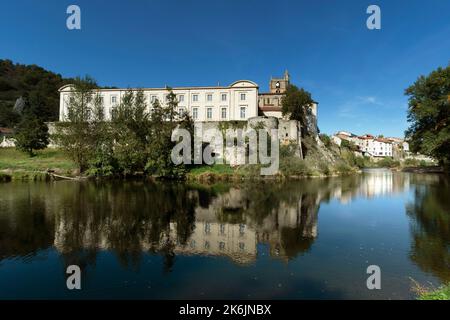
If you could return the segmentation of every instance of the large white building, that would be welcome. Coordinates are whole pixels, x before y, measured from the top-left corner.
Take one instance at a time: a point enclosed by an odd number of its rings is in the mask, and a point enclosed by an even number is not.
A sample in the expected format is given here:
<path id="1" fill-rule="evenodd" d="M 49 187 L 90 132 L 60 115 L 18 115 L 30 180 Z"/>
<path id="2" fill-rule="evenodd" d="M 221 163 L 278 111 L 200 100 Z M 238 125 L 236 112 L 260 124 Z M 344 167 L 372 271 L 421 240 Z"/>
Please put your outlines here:
<path id="1" fill-rule="evenodd" d="M 271 78 L 269 85 L 270 93 L 259 93 L 259 86 L 255 82 L 248 80 L 238 80 L 227 86 L 183 87 L 170 88 L 177 96 L 179 113 L 189 112 L 194 121 L 210 122 L 225 121 L 246 121 L 251 118 L 259 116 L 282 118 L 281 101 L 289 84 L 289 73 L 286 71 L 283 78 Z M 129 89 L 98 89 L 102 98 L 106 117 L 109 118 L 113 107 L 120 102 L 123 96 Z M 142 88 L 150 112 L 153 101 L 158 100 L 163 106 L 167 101 L 167 96 L 169 93 L 169 88 Z M 65 85 L 59 89 L 60 95 L 60 108 L 59 121 L 66 121 L 67 109 L 72 89 L 72 85 Z M 317 125 L 317 104 L 315 101 L 311 107 L 315 122 Z"/>
<path id="2" fill-rule="evenodd" d="M 235 82 L 228 86 L 200 87 L 184 87 L 172 88 L 172 90 L 177 96 L 179 112 L 189 112 L 195 121 L 214 121 L 247 120 L 252 117 L 258 116 L 258 85 L 252 81 L 246 80 L 241 80 Z M 99 92 L 103 100 L 106 116 L 110 117 L 111 111 L 114 106 L 120 102 L 127 89 L 100 89 Z M 149 109 L 155 100 L 158 100 L 163 106 L 167 100 L 167 96 L 169 92 L 168 88 L 144 88 L 143 90 Z M 64 121 L 67 113 L 67 107 L 69 102 L 72 86 L 67 84 L 59 90 L 60 94 L 60 113 L 59 117 L 60 121 Z"/>

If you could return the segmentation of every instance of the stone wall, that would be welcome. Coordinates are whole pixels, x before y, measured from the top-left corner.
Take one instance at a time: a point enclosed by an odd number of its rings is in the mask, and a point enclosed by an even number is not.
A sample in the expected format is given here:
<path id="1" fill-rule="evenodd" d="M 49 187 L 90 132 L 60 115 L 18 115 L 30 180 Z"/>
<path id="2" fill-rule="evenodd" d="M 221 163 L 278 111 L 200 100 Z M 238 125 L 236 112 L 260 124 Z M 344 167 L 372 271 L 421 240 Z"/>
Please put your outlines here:
<path id="1" fill-rule="evenodd" d="M 251 136 L 250 132 L 253 130 L 264 129 L 270 134 L 272 129 L 278 129 L 278 139 L 281 145 L 285 145 L 293 143 L 299 145 L 297 156 L 301 157 L 300 147 L 301 143 L 301 138 L 300 123 L 295 120 L 285 120 L 272 117 L 259 116 L 250 118 L 246 121 L 235 122 L 231 121 L 223 122 L 207 122 L 197 123 L 197 134 L 202 136 L 202 141 L 210 144 L 211 149 L 217 157 L 224 159 L 224 161 L 233 165 L 240 163 L 248 163 L 247 155 L 239 153 L 240 149 L 236 146 L 226 146 L 224 142 L 222 146 L 220 141 L 224 138 L 226 139 L 227 130 L 231 129 L 234 133 L 236 129 L 241 129 L 244 136 L 245 144 L 245 150 L 248 150 L 249 141 Z M 200 139 L 199 135 L 196 139 Z"/>

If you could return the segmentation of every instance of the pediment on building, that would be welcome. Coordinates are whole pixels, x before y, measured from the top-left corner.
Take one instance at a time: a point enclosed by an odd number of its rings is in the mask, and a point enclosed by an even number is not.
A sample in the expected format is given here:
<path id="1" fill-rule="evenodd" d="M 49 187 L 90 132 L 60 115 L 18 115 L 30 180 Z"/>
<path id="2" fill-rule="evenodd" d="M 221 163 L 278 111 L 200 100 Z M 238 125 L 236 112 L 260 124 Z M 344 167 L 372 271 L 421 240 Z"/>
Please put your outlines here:
<path id="1" fill-rule="evenodd" d="M 229 86 L 232 87 L 256 87 L 257 89 L 258 85 L 255 82 L 248 80 L 239 80 L 234 82 Z"/>

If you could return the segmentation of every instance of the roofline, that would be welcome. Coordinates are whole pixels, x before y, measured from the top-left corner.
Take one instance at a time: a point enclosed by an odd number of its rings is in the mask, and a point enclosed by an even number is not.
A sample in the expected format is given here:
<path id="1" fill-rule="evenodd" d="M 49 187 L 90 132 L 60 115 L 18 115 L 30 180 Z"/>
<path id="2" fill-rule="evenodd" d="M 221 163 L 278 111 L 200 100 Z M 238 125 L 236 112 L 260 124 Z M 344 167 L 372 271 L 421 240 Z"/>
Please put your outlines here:
<path id="1" fill-rule="evenodd" d="M 230 84 L 229 87 L 231 87 L 240 82 L 248 82 L 252 84 L 258 88 L 259 88 L 259 85 L 253 81 L 244 79 L 240 80 L 238 80 Z"/>
<path id="2" fill-rule="evenodd" d="M 197 90 L 220 89 L 230 89 L 236 84 L 240 82 L 249 82 L 255 86 L 250 86 L 246 85 L 238 88 L 244 88 L 242 89 L 251 88 L 259 88 L 259 86 L 254 82 L 250 80 L 239 80 L 234 82 L 228 86 L 208 86 L 176 87 L 171 87 L 169 86 L 157 88 L 102 88 L 98 88 L 98 90 L 105 91 L 123 91 L 132 90 L 134 91 L 138 90 L 149 91 L 155 91 L 168 90 L 169 88 L 173 90 Z M 73 84 L 68 84 L 61 87 L 58 91 L 60 92 L 69 87 L 73 86 Z"/>

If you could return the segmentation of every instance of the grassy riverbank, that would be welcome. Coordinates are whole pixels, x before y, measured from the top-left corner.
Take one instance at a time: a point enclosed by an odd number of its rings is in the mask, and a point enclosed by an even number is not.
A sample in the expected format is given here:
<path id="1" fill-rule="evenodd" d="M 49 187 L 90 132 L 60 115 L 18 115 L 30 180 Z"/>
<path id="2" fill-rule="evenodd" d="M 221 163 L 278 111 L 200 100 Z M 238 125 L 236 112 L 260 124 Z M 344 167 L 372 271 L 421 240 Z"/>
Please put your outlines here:
<path id="1" fill-rule="evenodd" d="M 334 164 L 331 160 L 325 161 L 320 154 L 311 155 L 305 160 L 300 159 L 291 155 L 285 156 L 281 155 L 278 174 L 271 176 L 261 176 L 261 165 L 245 165 L 233 167 L 226 164 L 205 165 L 193 167 L 189 169 L 186 175 L 186 180 L 204 183 L 223 181 L 239 181 L 245 179 L 265 179 L 280 180 L 288 178 L 305 178 L 326 177 L 352 174 L 358 172 L 359 168 L 349 161 L 345 157 L 339 158 L 335 156 Z M 77 172 L 76 164 L 72 161 L 59 149 L 49 149 L 41 150 L 36 152 L 36 156 L 30 157 L 25 153 L 19 151 L 13 148 L 0 148 L 0 182 L 4 181 L 19 180 L 44 180 L 49 178 L 47 172 L 49 170 L 55 173 L 66 176 L 75 176 Z M 419 167 L 423 171 L 427 167 Z"/>
<path id="2" fill-rule="evenodd" d="M 36 151 L 36 156 L 30 157 L 25 153 L 19 151 L 14 148 L 0 148 L 0 181 L 19 180 L 41 180 L 46 179 L 46 174 L 47 170 L 51 170 L 57 173 L 68 175 L 73 175 L 76 171 L 76 165 L 69 159 L 58 149 L 48 149 Z"/>
<path id="3" fill-rule="evenodd" d="M 293 157 L 280 159 L 280 173 L 273 176 L 260 176 L 261 165 L 245 165 L 234 167 L 224 164 L 206 165 L 190 168 L 187 173 L 186 179 L 191 181 L 204 182 L 229 181 L 237 181 L 245 179 L 275 179 L 309 177 L 322 177 L 343 174 L 347 174 L 356 172 L 355 168 L 341 164 L 334 167 L 323 165 L 318 166 L 313 164 L 310 160 L 303 160 Z M 47 171 L 50 170 L 58 174 L 68 176 L 75 176 L 77 173 L 76 165 L 60 149 L 49 149 L 41 150 L 36 152 L 36 156 L 30 157 L 26 154 L 13 148 L 0 148 L 0 181 L 23 180 L 44 180 L 48 178 Z"/>

